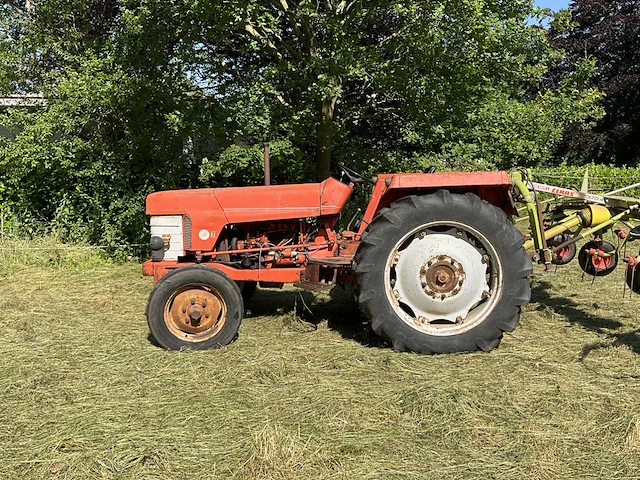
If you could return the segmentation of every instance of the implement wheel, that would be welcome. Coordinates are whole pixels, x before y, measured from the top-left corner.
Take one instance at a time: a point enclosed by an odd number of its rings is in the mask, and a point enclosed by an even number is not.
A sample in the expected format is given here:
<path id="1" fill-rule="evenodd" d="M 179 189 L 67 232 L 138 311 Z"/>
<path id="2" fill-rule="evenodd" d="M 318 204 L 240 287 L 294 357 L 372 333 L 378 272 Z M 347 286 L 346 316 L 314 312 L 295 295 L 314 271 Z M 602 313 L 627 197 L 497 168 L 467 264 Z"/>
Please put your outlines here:
<path id="1" fill-rule="evenodd" d="M 626 269 L 625 278 L 627 284 L 634 293 L 640 294 L 640 264 L 635 263 L 627 265 Z"/>
<path id="2" fill-rule="evenodd" d="M 532 272 L 532 264 L 523 248 L 523 236 L 508 220 L 503 211 L 472 194 L 458 195 L 441 189 L 436 194 L 405 197 L 382 210 L 366 231 L 355 258 L 355 281 L 359 306 L 370 321 L 373 331 L 391 342 L 395 350 L 425 353 L 444 353 L 480 350 L 489 351 L 498 345 L 504 332 L 513 331 L 519 322 L 520 307 L 530 302 L 529 276 Z"/>
<path id="3" fill-rule="evenodd" d="M 580 251 L 578 258 L 579 265 L 584 272 L 592 276 L 606 276 L 612 273 L 617 266 L 619 257 L 617 253 L 607 256 L 601 256 L 596 253 L 601 252 L 608 253 L 615 252 L 616 248 L 613 244 L 607 241 L 599 240 L 601 241 L 590 241 L 584 244 Z M 596 251 L 595 255 L 590 254 L 591 251 Z"/>
<path id="4" fill-rule="evenodd" d="M 553 254 L 552 263 L 556 265 L 565 265 L 571 262 L 575 257 L 577 252 L 577 248 L 575 243 L 563 248 L 559 251 Z M 571 239 L 571 237 L 566 234 L 560 234 L 547 241 L 547 247 L 552 249 Z"/>
<path id="5" fill-rule="evenodd" d="M 236 283 L 219 270 L 203 266 L 189 266 L 179 268 L 166 275 L 159 281 L 149 297 L 147 308 L 147 320 L 152 335 L 159 345 L 170 350 L 219 348 L 230 343 L 236 338 L 244 310 L 242 295 Z"/>

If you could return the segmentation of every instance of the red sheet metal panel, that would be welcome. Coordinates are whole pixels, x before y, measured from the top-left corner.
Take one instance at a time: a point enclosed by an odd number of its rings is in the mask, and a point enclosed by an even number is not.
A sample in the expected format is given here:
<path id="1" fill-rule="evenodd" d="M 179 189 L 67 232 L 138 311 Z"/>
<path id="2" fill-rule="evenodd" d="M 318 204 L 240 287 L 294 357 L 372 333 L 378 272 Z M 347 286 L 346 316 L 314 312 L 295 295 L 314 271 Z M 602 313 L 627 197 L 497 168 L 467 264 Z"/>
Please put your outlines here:
<path id="1" fill-rule="evenodd" d="M 301 267 L 287 268 L 249 269 L 240 269 L 217 263 L 202 263 L 205 265 L 220 270 L 229 276 L 232 280 L 239 281 L 261 281 L 277 283 L 292 283 L 300 281 L 303 270 Z M 188 262 L 182 263 L 166 261 L 156 262 L 149 260 L 143 263 L 143 274 L 147 276 L 154 276 L 154 282 L 158 282 L 163 276 L 175 269 L 194 265 L 194 263 Z"/>
<path id="2" fill-rule="evenodd" d="M 214 189 L 193 189 L 189 190 L 163 191 L 150 194 L 147 198 L 146 205 L 146 211 L 148 215 L 185 215 L 189 217 L 190 225 L 189 231 L 183 232 L 185 240 L 185 245 L 190 245 L 189 251 L 207 251 L 213 249 L 217 241 L 219 233 L 228 221 L 213 193 Z M 189 235 L 190 242 L 186 241 Z"/>
<path id="3" fill-rule="evenodd" d="M 214 189 L 214 194 L 230 223 L 242 223 L 312 217 L 335 214 L 339 213 L 346 203 L 352 191 L 351 187 L 331 178 L 321 183 L 247 187 Z"/>
<path id="4" fill-rule="evenodd" d="M 321 212 L 320 201 L 321 184 L 302 184 L 278 186 L 262 186 L 215 189 L 214 194 L 230 223 L 241 223 L 289 219 L 319 216 Z"/>
<path id="5" fill-rule="evenodd" d="M 332 215 L 339 214 L 342 210 L 351 196 L 353 189 L 353 185 L 347 185 L 333 178 L 330 178 L 321 183 L 321 215 Z"/>
<path id="6" fill-rule="evenodd" d="M 383 179 L 392 178 L 388 187 L 390 189 L 431 188 L 458 187 L 485 186 L 501 186 L 510 187 L 512 183 L 508 174 L 503 171 L 495 172 L 441 172 L 430 174 L 412 174 L 380 175 L 379 178 Z"/>
<path id="7" fill-rule="evenodd" d="M 503 171 L 491 172 L 441 172 L 429 174 L 421 173 L 393 174 L 383 174 L 379 175 L 366 211 L 358 234 L 361 235 L 380 209 L 407 195 L 418 195 L 433 192 L 439 189 L 446 189 L 456 193 L 463 193 L 470 192 L 476 194 L 485 200 L 503 209 L 509 213 L 515 212 L 509 193 L 512 183 L 508 173 Z"/>

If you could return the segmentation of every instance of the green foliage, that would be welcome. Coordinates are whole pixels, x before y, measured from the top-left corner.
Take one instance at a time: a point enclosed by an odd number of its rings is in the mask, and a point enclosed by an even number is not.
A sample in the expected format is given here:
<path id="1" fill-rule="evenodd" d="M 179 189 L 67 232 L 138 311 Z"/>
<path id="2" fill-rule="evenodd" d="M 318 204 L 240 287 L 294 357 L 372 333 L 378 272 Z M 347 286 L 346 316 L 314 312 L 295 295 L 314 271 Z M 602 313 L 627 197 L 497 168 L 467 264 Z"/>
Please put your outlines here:
<path id="1" fill-rule="evenodd" d="M 22 45 L 35 43 L 38 47 L 38 60 L 42 63 L 35 67 L 34 84 L 47 97 L 47 106 L 35 109 L 13 109 L 2 115 L 0 122 L 16 135 L 16 140 L 0 139 L 0 181 L 4 188 L 2 201 L 10 203 L 23 233 L 36 234 L 54 230 L 64 239 L 111 244 L 141 240 L 147 237 L 144 210 L 144 196 L 157 189 L 195 186 L 199 169 L 194 161 L 195 152 L 185 151 L 185 141 L 191 136 L 201 135 L 202 128 L 194 119 L 206 118 L 206 109 L 200 108 L 201 98 L 194 97 L 184 77 L 170 75 L 129 58 L 123 57 L 122 42 L 114 22 L 92 16 L 81 8 L 77 12 L 69 5 L 69 18 L 56 16 L 53 4 L 42 2 L 28 30 L 21 39 Z M 60 31 L 49 31 L 45 27 L 57 24 Z M 72 35 L 73 28 L 81 28 L 77 36 Z M 121 21 L 117 28 L 126 28 Z"/>
<path id="2" fill-rule="evenodd" d="M 0 7 L 0 91 L 7 93 L 42 92 L 49 102 L 41 109 L 7 111 L 0 121 L 16 134 L 15 141 L 0 140 L 0 203 L 10 205 L 25 232 L 35 234 L 54 229 L 62 238 L 108 243 L 145 239 L 144 196 L 154 190 L 203 186 L 260 184 L 263 176 L 262 142 L 271 144 L 273 178 L 276 184 L 326 178 L 340 161 L 365 172 L 420 170 L 433 163 L 445 168 L 471 170 L 540 164 L 556 146 L 568 121 L 580 126 L 600 116 L 598 91 L 584 86 L 594 67 L 589 61 L 565 75 L 555 89 L 542 88 L 546 73 L 564 57 L 549 45 L 545 32 L 527 22 L 531 14 L 544 15 L 527 0 L 401 1 L 384 0 L 343 2 L 246 0 L 231 2 L 104 0 L 38 0 L 28 13 L 23 1 L 11 0 Z"/>
<path id="3" fill-rule="evenodd" d="M 552 71 L 551 83 L 558 86 L 568 74 L 579 69 L 586 59 L 597 66 L 597 74 L 583 78 L 583 84 L 604 92 L 601 103 L 607 114 L 594 119 L 598 122 L 587 126 L 571 123 L 567 126 L 563 141 L 558 146 L 556 156 L 577 164 L 594 162 L 621 165 L 640 165 L 640 144 L 637 139 L 640 134 L 640 83 L 637 78 L 640 67 L 640 0 L 576 0 L 571 2 L 570 9 L 557 16 L 550 31 L 550 37 L 554 46 L 565 51 L 565 59 Z"/>
<path id="4" fill-rule="evenodd" d="M 48 106 L 34 111 L 13 109 L 1 121 L 18 135 L 14 141 L 3 139 L 0 143 L 0 165 L 6 173 L 3 181 L 26 232 L 37 233 L 53 228 L 66 238 L 118 244 L 124 240 L 144 238 L 144 197 L 155 189 L 188 184 L 197 172 L 189 172 L 183 157 L 183 139 L 179 125 L 173 128 L 169 120 L 172 98 L 163 91 L 150 91 L 149 86 L 139 84 L 119 68 L 108 65 L 109 59 L 88 58 L 77 70 L 68 73 L 48 95 Z"/>
<path id="5" fill-rule="evenodd" d="M 202 161 L 200 178 L 206 185 L 225 186 L 250 185 L 263 183 L 264 175 L 264 152 L 263 145 L 249 145 L 233 144 L 217 154 L 214 160 L 205 157 Z M 271 176 L 273 183 L 296 182 L 302 182 L 312 174 L 309 164 L 305 170 L 303 160 L 305 155 L 297 149 L 290 140 L 283 139 L 269 142 Z"/>
<path id="6" fill-rule="evenodd" d="M 490 99 L 476 111 L 467 115 L 467 126 L 458 130 L 459 141 L 449 142 L 443 146 L 442 157 L 450 168 L 462 170 L 490 169 L 495 168 L 506 169 L 518 166 L 536 166 L 549 156 L 557 142 L 561 139 L 565 120 L 571 119 L 576 122 L 585 123 L 599 110 L 592 107 L 601 96 L 596 89 L 581 90 L 570 88 L 562 88 L 555 92 L 538 95 L 536 99 L 526 102 L 519 101 L 501 93 Z M 587 108 L 575 108 L 582 105 Z"/>
<path id="7" fill-rule="evenodd" d="M 534 178 L 541 182 L 567 188 L 575 188 L 580 189 L 586 171 L 588 170 L 589 176 L 589 190 L 593 193 L 605 193 L 620 189 L 633 184 L 640 183 L 640 168 L 625 166 L 621 167 L 609 165 L 597 164 L 589 164 L 581 166 L 565 164 L 553 167 L 539 167 L 534 170 Z M 640 198 L 640 188 L 636 188 L 622 193 L 620 195 Z"/>
<path id="8" fill-rule="evenodd" d="M 412 162 L 397 162 L 417 155 L 440 156 L 453 165 L 473 165 L 484 168 L 538 163 L 549 156 L 567 122 L 583 123 L 585 119 L 599 116 L 597 91 L 565 88 L 538 94 L 538 85 L 551 64 L 561 61 L 562 55 L 550 48 L 544 32 L 527 24 L 526 18 L 534 12 L 530 2 L 442 2 L 421 0 L 410 2 L 290 2 L 235 2 L 234 7 L 225 5 L 233 33 L 226 49 L 215 50 L 216 38 L 209 38 L 208 50 L 224 68 L 224 83 L 211 73 L 211 88 L 223 97 L 228 90 L 236 93 L 227 97 L 237 135 L 246 135 L 256 143 L 276 131 L 285 133 L 306 157 L 306 164 L 316 161 L 318 172 L 328 173 L 321 151 L 331 151 L 332 157 L 369 171 L 407 168 Z"/>

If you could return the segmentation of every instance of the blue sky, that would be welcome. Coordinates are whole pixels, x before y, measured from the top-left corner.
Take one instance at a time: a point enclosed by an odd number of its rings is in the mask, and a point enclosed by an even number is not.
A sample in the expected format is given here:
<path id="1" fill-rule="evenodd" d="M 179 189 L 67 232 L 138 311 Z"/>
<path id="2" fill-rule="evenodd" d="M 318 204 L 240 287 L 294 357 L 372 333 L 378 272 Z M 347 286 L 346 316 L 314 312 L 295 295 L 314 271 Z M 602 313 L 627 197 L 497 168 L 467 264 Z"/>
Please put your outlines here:
<path id="1" fill-rule="evenodd" d="M 535 5 L 545 8 L 550 8 L 555 11 L 567 7 L 569 3 L 569 0 L 535 0 Z"/>

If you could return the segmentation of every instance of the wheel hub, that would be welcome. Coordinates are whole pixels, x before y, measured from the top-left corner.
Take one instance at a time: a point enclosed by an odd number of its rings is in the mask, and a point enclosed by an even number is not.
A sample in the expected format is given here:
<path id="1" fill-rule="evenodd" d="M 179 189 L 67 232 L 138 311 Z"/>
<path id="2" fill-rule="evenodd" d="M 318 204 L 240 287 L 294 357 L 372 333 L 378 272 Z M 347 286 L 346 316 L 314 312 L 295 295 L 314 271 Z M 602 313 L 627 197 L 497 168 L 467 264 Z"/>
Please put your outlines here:
<path id="1" fill-rule="evenodd" d="M 395 271 L 395 281 L 393 285 L 391 299 L 401 315 L 408 321 L 422 329 L 434 322 L 446 321 L 443 325 L 433 325 L 439 328 L 448 325 L 463 323 L 471 310 L 491 294 L 487 279 L 487 262 L 482 253 L 466 239 L 445 233 L 434 233 L 424 234 L 420 232 L 401 250 L 392 253 L 392 267 Z"/>
<path id="2" fill-rule="evenodd" d="M 199 323 L 201 318 L 204 312 L 204 308 L 201 304 L 197 304 L 190 307 L 189 308 L 187 314 L 188 312 L 188 316 L 191 320 L 191 323 L 194 324 L 197 322 Z"/>
<path id="3" fill-rule="evenodd" d="M 422 288 L 426 294 L 434 298 L 439 298 L 453 296 L 459 293 L 466 277 L 463 266 L 453 258 L 447 255 L 440 255 L 429 260 L 420 270 L 420 276 Z"/>
<path id="4" fill-rule="evenodd" d="M 220 324 L 223 311 L 223 306 L 217 296 L 211 292 L 201 289 L 194 288 L 180 292 L 176 294 L 167 313 L 166 318 L 168 324 L 171 329 L 190 334 L 199 334 L 211 330 L 218 331 L 221 326 Z"/>

